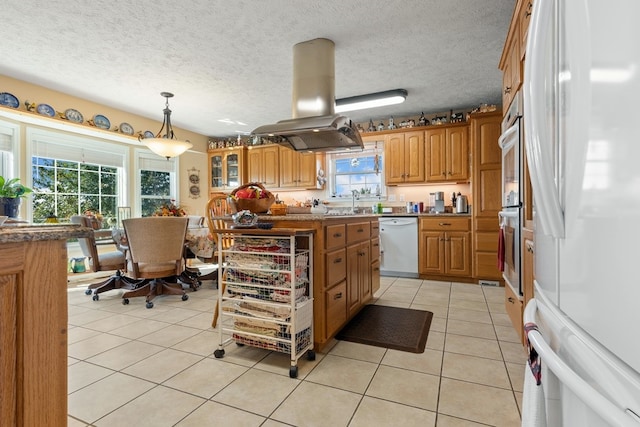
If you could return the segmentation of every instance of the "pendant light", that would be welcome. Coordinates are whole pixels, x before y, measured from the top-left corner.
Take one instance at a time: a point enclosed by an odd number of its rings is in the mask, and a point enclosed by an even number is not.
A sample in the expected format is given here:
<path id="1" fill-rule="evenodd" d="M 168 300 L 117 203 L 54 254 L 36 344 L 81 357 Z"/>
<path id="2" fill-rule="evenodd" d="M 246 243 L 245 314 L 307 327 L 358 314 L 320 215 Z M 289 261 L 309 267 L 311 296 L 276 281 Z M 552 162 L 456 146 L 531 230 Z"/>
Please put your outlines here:
<path id="1" fill-rule="evenodd" d="M 182 154 L 194 146 L 188 141 L 178 140 L 175 135 L 170 121 L 171 111 L 169 108 L 169 98 L 175 96 L 171 93 L 167 92 L 161 92 L 161 96 L 166 98 L 164 113 L 164 120 L 161 128 L 154 138 L 139 138 L 151 151 L 163 157 L 169 158 L 176 157 Z"/>

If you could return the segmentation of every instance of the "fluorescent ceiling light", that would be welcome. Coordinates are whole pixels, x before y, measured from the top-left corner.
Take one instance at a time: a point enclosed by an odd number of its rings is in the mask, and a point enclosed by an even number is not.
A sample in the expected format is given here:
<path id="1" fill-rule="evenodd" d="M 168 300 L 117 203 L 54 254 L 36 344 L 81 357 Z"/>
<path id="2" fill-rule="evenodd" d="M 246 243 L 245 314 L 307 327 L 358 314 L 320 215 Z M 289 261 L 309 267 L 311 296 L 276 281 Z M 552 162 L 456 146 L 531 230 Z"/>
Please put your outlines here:
<path id="1" fill-rule="evenodd" d="M 386 91 L 338 99 L 335 102 L 335 112 L 337 113 L 371 108 L 398 104 L 404 102 L 408 94 L 406 90 L 402 89 L 395 89 Z"/>

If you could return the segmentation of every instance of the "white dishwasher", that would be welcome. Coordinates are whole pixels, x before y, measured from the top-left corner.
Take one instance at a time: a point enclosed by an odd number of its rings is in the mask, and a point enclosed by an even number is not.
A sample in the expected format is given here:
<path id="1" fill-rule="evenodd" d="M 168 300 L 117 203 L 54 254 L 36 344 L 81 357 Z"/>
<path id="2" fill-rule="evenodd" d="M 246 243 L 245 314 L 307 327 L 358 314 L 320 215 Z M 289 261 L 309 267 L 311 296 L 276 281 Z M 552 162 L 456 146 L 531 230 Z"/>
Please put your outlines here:
<path id="1" fill-rule="evenodd" d="M 417 217 L 379 217 L 380 232 L 381 262 L 380 272 L 382 276 L 418 277 L 418 224 Z"/>

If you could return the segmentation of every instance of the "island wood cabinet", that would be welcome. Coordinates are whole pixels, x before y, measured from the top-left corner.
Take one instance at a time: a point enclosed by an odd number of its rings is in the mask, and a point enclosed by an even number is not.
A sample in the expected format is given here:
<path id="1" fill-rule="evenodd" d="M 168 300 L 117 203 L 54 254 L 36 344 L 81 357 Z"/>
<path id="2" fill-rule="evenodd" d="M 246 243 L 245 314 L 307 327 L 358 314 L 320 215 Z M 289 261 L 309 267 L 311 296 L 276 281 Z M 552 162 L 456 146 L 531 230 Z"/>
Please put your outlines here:
<path id="1" fill-rule="evenodd" d="M 479 280 L 493 280 L 502 281 L 501 271 L 497 267 L 498 238 L 499 226 L 498 213 L 501 209 L 501 165 L 502 157 L 498 141 L 501 131 L 501 124 L 502 114 L 499 110 L 497 112 L 473 114 L 470 121 L 473 173 L 472 180 L 472 192 L 474 201 L 472 211 L 473 249 L 473 276 Z"/>
<path id="2" fill-rule="evenodd" d="M 409 132 L 389 134 L 384 136 L 385 175 L 386 184 L 413 183 L 421 183 L 425 181 L 425 170 L 424 166 L 425 162 L 424 131 Z"/>
<path id="3" fill-rule="evenodd" d="M 247 182 L 245 161 L 247 148 L 243 146 L 238 147 L 233 147 L 208 150 L 209 193 L 220 191 L 231 190 Z"/>
<path id="4" fill-rule="evenodd" d="M 60 238 L 61 232 L 56 232 L 57 236 L 40 240 L 14 241 L 15 233 L 20 233 L 18 227 L 11 237 L 12 228 L 4 227 L 0 234 L 0 420 L 0 424 L 8 426 L 65 426 L 67 422 L 67 272 L 67 259 L 66 240 Z M 33 238 L 42 227 L 21 227 L 26 238 Z"/>
<path id="5" fill-rule="evenodd" d="M 426 275 L 467 277 L 471 276 L 471 250 L 470 221 L 469 217 L 461 218 L 443 216 L 436 218 L 420 218 L 419 245 L 419 273 Z"/>
<path id="6" fill-rule="evenodd" d="M 316 158 L 315 153 L 301 152 L 297 152 L 291 149 L 284 147 L 279 147 L 279 188 L 291 188 L 312 189 L 316 189 Z"/>
<path id="7" fill-rule="evenodd" d="M 425 153 L 426 157 L 425 170 L 425 178 L 427 182 L 464 181 L 469 180 L 469 156 L 468 125 L 463 125 L 439 126 L 435 126 L 425 131 Z"/>
<path id="8" fill-rule="evenodd" d="M 275 188 L 279 187 L 279 146 L 275 144 L 264 145 L 248 147 L 247 154 L 247 168 L 248 182 L 257 182 L 262 184 L 267 188 Z"/>
<path id="9" fill-rule="evenodd" d="M 316 351 L 320 351 L 351 318 L 365 305 L 370 301 L 373 293 L 380 288 L 379 259 L 379 233 L 378 216 L 372 215 L 337 216 L 302 215 L 266 216 L 259 218 L 274 223 L 275 228 L 302 228 L 314 230 L 314 339 Z M 354 256 L 353 260 L 349 261 L 349 255 Z"/>

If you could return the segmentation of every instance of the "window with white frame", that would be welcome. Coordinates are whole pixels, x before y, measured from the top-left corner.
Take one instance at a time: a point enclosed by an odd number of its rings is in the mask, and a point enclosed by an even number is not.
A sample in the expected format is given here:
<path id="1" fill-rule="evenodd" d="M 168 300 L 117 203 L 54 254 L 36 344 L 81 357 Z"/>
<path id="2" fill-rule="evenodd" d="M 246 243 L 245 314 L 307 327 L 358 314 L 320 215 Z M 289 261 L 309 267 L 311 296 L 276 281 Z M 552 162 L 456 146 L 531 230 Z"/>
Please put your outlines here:
<path id="1" fill-rule="evenodd" d="M 354 151 L 335 153 L 329 155 L 329 175 L 331 178 L 329 182 L 329 189 L 333 197 L 346 197 L 351 198 L 355 191 L 361 197 L 375 197 L 382 196 L 385 188 L 382 149 L 382 145 L 378 143 L 366 143 L 364 151 Z"/>
<path id="2" fill-rule="evenodd" d="M 151 216 L 162 206 L 171 203 L 175 203 L 177 191 L 177 159 L 168 159 L 161 158 L 154 154 L 140 151 L 138 155 L 138 185 L 140 197 L 140 206 L 141 216 Z"/>
<path id="3" fill-rule="evenodd" d="M 116 224 L 117 208 L 127 198 L 124 193 L 125 171 L 124 166 L 128 151 L 124 147 L 102 141 L 32 128 L 27 128 L 27 134 L 30 149 L 29 156 L 31 160 L 31 186 L 34 191 L 30 213 L 34 223 L 44 222 L 49 215 L 54 215 L 61 221 L 66 222 L 73 215 L 91 211 L 102 214 L 105 220 L 102 224 L 106 227 Z"/>
<path id="4" fill-rule="evenodd" d="M 6 122 L 0 122 L 0 175 L 8 179 L 13 178 L 18 176 L 18 172 L 16 167 L 18 150 L 19 130 L 19 126 Z"/>

